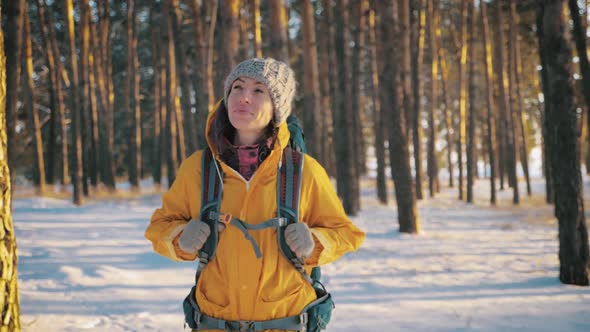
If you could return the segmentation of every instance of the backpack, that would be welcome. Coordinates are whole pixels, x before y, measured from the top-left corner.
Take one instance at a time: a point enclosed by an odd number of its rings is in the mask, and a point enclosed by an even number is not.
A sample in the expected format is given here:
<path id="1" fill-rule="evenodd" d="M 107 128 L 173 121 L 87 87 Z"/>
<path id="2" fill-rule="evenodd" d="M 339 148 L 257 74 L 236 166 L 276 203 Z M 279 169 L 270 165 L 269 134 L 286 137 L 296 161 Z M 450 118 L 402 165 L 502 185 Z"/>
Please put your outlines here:
<path id="1" fill-rule="evenodd" d="M 309 276 L 304 268 L 304 262 L 294 254 L 286 243 L 284 236 L 285 229 L 291 223 L 298 222 L 299 200 L 304 155 L 306 151 L 303 132 L 299 120 L 291 114 L 286 121 L 291 135 L 290 143 L 285 147 L 282 159 L 282 165 L 277 176 L 277 216 L 259 224 L 251 225 L 228 214 L 220 212 L 220 207 L 223 189 L 223 175 L 210 149 L 204 150 L 202 159 L 201 204 L 200 219 L 210 225 L 211 232 L 209 237 L 199 252 L 199 260 L 195 278 L 195 284 L 183 302 L 183 309 L 185 316 L 185 324 L 194 330 L 215 329 L 220 329 L 246 331 L 259 331 L 269 329 L 279 329 L 315 332 L 326 329 L 331 317 L 331 312 L 334 306 L 331 296 L 320 281 L 321 272 L 319 267 L 314 267 Z M 214 257 L 219 239 L 218 227 L 219 222 L 237 227 L 251 243 L 257 257 L 261 259 L 262 255 L 255 240 L 248 234 L 248 229 L 277 228 L 277 240 L 283 256 L 302 274 L 303 278 L 313 286 L 316 293 L 317 299 L 307 305 L 299 315 L 264 321 L 227 321 L 208 316 L 201 312 L 195 300 L 196 286 L 201 272 L 210 260 Z"/>

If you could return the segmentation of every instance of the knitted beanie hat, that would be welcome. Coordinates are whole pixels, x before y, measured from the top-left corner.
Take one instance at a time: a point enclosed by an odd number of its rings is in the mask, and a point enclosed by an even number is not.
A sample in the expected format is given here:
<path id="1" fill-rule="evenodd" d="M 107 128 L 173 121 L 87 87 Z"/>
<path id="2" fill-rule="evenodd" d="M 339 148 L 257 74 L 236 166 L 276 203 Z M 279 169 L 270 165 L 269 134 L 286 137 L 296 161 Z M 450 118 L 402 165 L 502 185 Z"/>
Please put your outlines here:
<path id="1" fill-rule="evenodd" d="M 295 94 L 296 84 L 293 70 L 285 63 L 271 58 L 253 58 L 244 61 L 237 65 L 226 78 L 224 85 L 224 101 L 227 108 L 228 102 L 228 98 L 233 82 L 240 77 L 243 76 L 251 78 L 262 83 L 267 87 L 274 107 L 274 121 L 276 128 L 286 121 L 291 112 L 291 105 Z"/>

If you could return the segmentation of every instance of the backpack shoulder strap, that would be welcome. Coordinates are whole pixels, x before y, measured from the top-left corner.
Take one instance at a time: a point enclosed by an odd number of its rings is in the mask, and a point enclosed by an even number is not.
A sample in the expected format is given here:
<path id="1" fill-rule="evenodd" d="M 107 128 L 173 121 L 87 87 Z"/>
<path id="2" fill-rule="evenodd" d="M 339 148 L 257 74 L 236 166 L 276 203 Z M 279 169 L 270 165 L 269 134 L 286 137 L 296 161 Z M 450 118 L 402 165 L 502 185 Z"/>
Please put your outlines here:
<path id="1" fill-rule="evenodd" d="M 288 146 L 283 150 L 283 156 L 277 179 L 277 216 L 287 218 L 287 224 L 278 228 L 277 234 L 277 238 L 281 252 L 287 260 L 291 262 L 298 271 L 302 274 L 305 279 L 313 285 L 313 281 L 305 271 L 303 260 L 296 256 L 294 252 L 289 247 L 286 242 L 284 233 L 286 228 L 289 224 L 299 222 L 299 208 L 304 157 L 304 156 L 305 154 Z"/>
<path id="2" fill-rule="evenodd" d="M 223 186 L 223 175 L 216 160 L 215 159 L 211 150 L 208 148 L 203 151 L 201 167 L 201 199 L 200 220 L 208 224 L 212 230 L 210 235 L 199 252 L 199 263 L 194 281 L 197 282 L 201 272 L 210 260 L 214 257 L 217 247 L 219 239 L 218 234 L 218 220 L 210 217 L 210 212 L 218 213 L 220 209 Z"/>

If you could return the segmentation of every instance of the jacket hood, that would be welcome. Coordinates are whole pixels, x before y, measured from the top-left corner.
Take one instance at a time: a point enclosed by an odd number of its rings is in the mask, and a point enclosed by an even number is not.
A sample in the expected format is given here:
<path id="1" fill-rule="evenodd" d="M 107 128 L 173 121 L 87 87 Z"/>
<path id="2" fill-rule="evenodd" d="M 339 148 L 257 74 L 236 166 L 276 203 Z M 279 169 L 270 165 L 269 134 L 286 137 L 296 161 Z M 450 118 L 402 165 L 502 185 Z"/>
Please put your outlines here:
<path id="1" fill-rule="evenodd" d="M 223 99 L 215 104 L 209 111 L 206 128 L 205 134 L 207 143 L 209 147 L 215 156 L 218 158 L 219 152 L 209 136 L 212 127 L 216 117 L 216 115 L 223 101 Z M 282 151 L 286 147 L 288 143 L 290 138 L 290 133 L 287 124 L 285 120 L 278 128 L 277 140 L 274 145 L 273 151 L 278 150 Z"/>

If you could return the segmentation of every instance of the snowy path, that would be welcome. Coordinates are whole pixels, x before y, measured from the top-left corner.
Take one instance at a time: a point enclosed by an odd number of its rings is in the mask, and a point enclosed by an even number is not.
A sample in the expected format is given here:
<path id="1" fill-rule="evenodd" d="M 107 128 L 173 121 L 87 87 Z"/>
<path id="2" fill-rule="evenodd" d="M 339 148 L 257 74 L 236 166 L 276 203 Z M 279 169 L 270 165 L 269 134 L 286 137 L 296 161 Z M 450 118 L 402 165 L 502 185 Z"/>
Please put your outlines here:
<path id="1" fill-rule="evenodd" d="M 353 220 L 367 232 L 367 239 L 360 250 L 323 269 L 325 283 L 334 296 L 336 307 L 330 331 L 590 331 L 590 288 L 561 285 L 558 280 L 557 229 L 548 206 L 537 206 L 534 199 L 524 199 L 522 208 L 511 208 L 507 203 L 503 209 L 490 209 L 482 198 L 481 204 L 469 205 L 455 200 L 456 189 L 445 189 L 437 198 L 420 202 L 419 209 L 423 233 L 417 236 L 398 234 L 395 208 L 376 205 L 369 192 L 363 192 L 363 212 Z M 16 200 L 14 214 L 20 257 L 20 289 L 22 321 L 26 331 L 182 331 L 181 301 L 190 287 L 194 275 L 192 263 L 174 263 L 153 253 L 143 233 L 153 209 L 161 203 L 158 195 L 148 195 L 134 200 L 99 202 L 78 209 L 64 201 L 36 198 Z M 486 196 L 487 183 L 481 181 L 476 197 Z"/>

